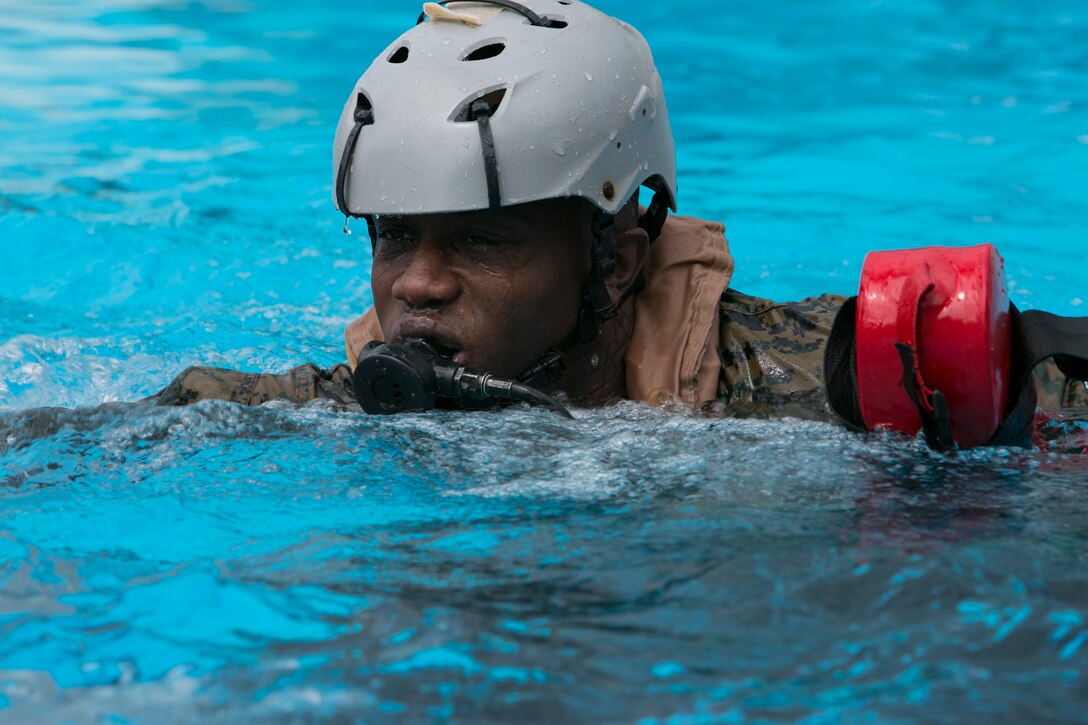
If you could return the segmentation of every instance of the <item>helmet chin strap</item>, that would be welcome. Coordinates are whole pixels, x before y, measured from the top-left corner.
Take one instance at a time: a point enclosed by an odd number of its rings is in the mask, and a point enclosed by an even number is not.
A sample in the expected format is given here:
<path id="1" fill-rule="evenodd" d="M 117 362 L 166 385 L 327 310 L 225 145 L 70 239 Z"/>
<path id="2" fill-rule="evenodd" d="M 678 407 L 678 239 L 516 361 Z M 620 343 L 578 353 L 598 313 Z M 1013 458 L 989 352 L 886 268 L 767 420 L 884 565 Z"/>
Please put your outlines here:
<path id="1" fill-rule="evenodd" d="M 353 156 L 363 127 L 374 124 L 375 119 L 372 105 L 366 95 L 360 92 L 357 96 L 355 110 L 353 116 L 354 124 L 347 137 L 338 167 L 335 190 L 337 208 L 347 217 L 358 216 L 350 212 L 347 198 L 347 187 L 349 173 Z M 347 223 L 344 230 L 347 231 Z"/>
<path id="2" fill-rule="evenodd" d="M 646 212 L 639 216 L 638 225 L 648 233 L 651 245 L 661 234 L 669 212 L 668 202 L 665 194 L 659 191 L 654 195 Z"/>
<path id="3" fill-rule="evenodd" d="M 583 301 L 579 316 L 577 333 L 579 342 L 586 344 L 593 341 L 600 333 L 600 324 L 615 317 L 619 309 L 632 295 L 644 288 L 644 281 L 641 275 L 627 288 L 616 302 L 612 301 L 604 278 L 616 270 L 617 258 L 615 242 L 615 217 L 598 209 L 595 213 L 591 227 L 593 238 L 590 251 L 591 269 L 582 293 Z M 650 243 L 654 242 L 660 235 L 668 215 L 668 205 L 664 193 L 656 192 L 647 211 L 639 217 L 638 225 L 648 233 Z"/>
<path id="4" fill-rule="evenodd" d="M 590 250 L 591 267 L 583 292 L 583 302 L 579 317 L 578 333 L 580 342 L 589 343 L 598 336 L 600 323 L 615 317 L 618 308 L 612 301 L 605 280 L 606 276 L 614 272 L 616 267 L 615 226 L 615 217 L 598 209 L 594 214 L 591 227 L 593 237 Z"/>
<path id="5" fill-rule="evenodd" d="M 577 326 L 557 347 L 548 351 L 545 356 L 518 379 L 540 389 L 553 385 L 567 369 L 564 357 L 577 343 L 589 344 L 599 336 L 601 323 L 614 318 L 623 304 L 645 286 L 641 274 L 624 292 L 616 302 L 612 301 L 605 278 L 616 270 L 617 258 L 615 240 L 615 217 L 597 208 L 591 224 L 593 238 L 590 251 L 591 269 L 582 291 L 582 301 Z"/>

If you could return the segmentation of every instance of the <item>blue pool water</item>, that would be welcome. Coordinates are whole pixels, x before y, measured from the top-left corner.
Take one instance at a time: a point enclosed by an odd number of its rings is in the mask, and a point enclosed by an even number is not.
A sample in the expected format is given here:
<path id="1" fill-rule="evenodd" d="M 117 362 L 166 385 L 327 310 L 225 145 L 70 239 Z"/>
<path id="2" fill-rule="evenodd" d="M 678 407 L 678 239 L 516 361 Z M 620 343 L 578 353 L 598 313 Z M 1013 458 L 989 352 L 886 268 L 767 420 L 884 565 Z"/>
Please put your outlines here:
<path id="1" fill-rule="evenodd" d="M 369 306 L 369 247 L 360 231 L 347 237 L 330 201 L 331 133 L 345 97 L 371 58 L 416 18 L 418 2 L 349 3 L 270 0 L 7 0 L 0 18 L 0 721 L 295 721 L 320 717 L 374 721 L 718 723 L 751 722 L 1083 722 L 1088 708 L 1088 459 L 1053 451 L 985 450 L 941 458 L 914 440 L 856 436 L 829 425 L 784 421 L 703 420 L 628 404 L 579 413 L 573 423 L 537 410 L 370 418 L 317 405 L 246 408 L 214 402 L 167 410 L 111 405 L 148 396 L 191 363 L 263 370 L 342 361 L 342 326 Z M 1088 15 L 1081 1 L 1008 4 L 916 0 L 771 3 L 598 3 L 644 30 L 661 66 L 679 147 L 681 212 L 726 221 L 741 291 L 780 299 L 854 290 L 866 250 L 994 241 L 1005 256 L 1012 295 L 1019 307 L 1085 315 L 1084 243 L 1088 240 Z"/>

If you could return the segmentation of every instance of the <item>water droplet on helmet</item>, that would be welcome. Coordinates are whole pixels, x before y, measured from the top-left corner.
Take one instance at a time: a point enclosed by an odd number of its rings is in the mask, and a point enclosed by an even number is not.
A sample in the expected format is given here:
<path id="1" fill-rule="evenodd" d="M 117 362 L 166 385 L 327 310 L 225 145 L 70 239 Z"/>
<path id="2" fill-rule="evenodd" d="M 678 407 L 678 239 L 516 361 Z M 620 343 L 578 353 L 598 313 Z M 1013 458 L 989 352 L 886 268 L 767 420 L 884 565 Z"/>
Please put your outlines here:
<path id="1" fill-rule="evenodd" d="M 441 40 L 441 44 L 442 46 L 446 46 L 450 45 L 453 41 L 453 39 L 449 37 L 446 37 Z"/>
<path id="2" fill-rule="evenodd" d="M 587 71 L 583 73 L 586 80 L 586 81 L 591 82 L 593 81 L 593 76 Z"/>

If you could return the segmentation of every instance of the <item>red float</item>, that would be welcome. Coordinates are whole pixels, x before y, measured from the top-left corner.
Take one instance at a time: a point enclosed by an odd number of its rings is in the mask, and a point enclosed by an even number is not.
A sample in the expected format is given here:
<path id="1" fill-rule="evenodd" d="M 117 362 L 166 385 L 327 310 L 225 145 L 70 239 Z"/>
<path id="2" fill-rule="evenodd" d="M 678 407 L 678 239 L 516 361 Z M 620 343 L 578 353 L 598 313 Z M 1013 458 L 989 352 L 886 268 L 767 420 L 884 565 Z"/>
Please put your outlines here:
<path id="1" fill-rule="evenodd" d="M 857 376 L 861 412 L 869 429 L 894 429 L 914 436 L 922 426 L 921 418 L 904 385 L 904 362 L 895 343 L 906 345 L 914 352 L 913 377 L 921 394 L 918 403 L 932 415 L 931 394 L 939 389 L 947 400 L 952 438 L 962 449 L 987 444 L 1004 417 L 1009 380 L 1011 334 L 1009 304 L 1002 259 L 991 243 L 967 248 L 930 247 L 920 249 L 870 253 L 864 262 L 857 308 Z"/>

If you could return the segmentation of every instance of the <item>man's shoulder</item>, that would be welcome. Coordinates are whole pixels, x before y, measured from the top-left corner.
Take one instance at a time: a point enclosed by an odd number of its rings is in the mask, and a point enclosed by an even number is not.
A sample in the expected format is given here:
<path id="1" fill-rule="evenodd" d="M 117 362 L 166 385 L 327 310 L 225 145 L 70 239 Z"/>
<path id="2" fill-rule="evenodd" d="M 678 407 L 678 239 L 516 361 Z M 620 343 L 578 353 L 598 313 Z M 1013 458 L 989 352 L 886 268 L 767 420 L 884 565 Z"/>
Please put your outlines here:
<path id="1" fill-rule="evenodd" d="M 826 313 L 837 314 L 843 305 L 849 298 L 843 295 L 833 294 L 825 294 L 807 297 L 797 301 L 787 302 L 779 302 L 746 294 L 728 287 L 722 294 L 720 303 L 723 313 L 738 315 L 760 316 L 778 313 L 783 314 L 817 314 Z"/>
<path id="2" fill-rule="evenodd" d="M 272 400 L 282 399 L 299 404 L 322 398 L 346 405 L 355 402 L 350 369 L 342 363 L 326 370 L 311 363 L 306 363 L 280 374 L 246 372 L 222 368 L 197 366 L 186 369 L 159 393 L 147 399 L 157 405 L 176 406 L 186 405 L 204 400 L 222 400 L 248 405 L 259 405 Z"/>
<path id="3" fill-rule="evenodd" d="M 728 289 L 721 295 L 719 352 L 722 366 L 719 387 L 719 402 L 733 415 L 783 415 L 822 420 L 836 419 L 828 397 L 825 373 L 825 359 L 837 316 L 849 298 L 839 295 L 825 294 L 792 302 L 778 302 Z"/>

